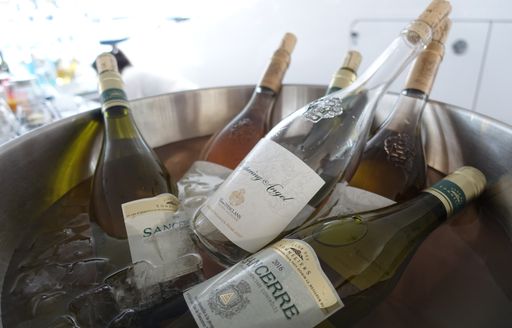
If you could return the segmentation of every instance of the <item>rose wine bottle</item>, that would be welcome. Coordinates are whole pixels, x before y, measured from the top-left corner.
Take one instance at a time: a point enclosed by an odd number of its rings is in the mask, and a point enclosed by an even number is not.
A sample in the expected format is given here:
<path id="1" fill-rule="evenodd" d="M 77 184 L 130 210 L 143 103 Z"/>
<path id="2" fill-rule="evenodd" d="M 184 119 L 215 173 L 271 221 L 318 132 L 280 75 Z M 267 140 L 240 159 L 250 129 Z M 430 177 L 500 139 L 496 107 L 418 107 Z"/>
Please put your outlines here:
<path id="1" fill-rule="evenodd" d="M 211 278 L 193 287 L 171 301 L 154 308 L 141 318 L 150 327 L 271 327 L 313 327 L 327 319 L 334 327 L 348 327 L 367 315 L 393 288 L 417 249 L 430 233 L 484 190 L 487 178 L 477 169 L 472 167 L 462 167 L 408 201 L 372 211 L 346 216 L 329 218 L 301 229 Z"/>
<path id="2" fill-rule="evenodd" d="M 366 146 L 360 163 L 355 174 L 350 181 L 350 185 L 359 188 L 375 193 L 395 201 L 403 201 L 413 197 L 425 187 L 427 170 L 421 132 L 421 118 L 441 62 L 444 55 L 444 46 L 451 23 L 447 18 L 444 23 L 434 32 L 433 40 L 417 58 L 407 79 L 405 86 L 398 99 L 391 114 L 381 126 L 377 133 L 370 139 Z"/>
<path id="3" fill-rule="evenodd" d="M 296 37 L 291 33 L 286 33 L 283 38 L 279 47 L 274 53 L 268 66 L 263 76 L 254 91 L 249 101 L 239 114 L 234 117 L 224 128 L 212 136 L 205 146 L 201 156 L 203 160 L 219 164 L 233 170 L 258 142 L 268 132 L 270 116 L 276 100 L 280 91 L 283 78 L 290 63 L 291 55 L 296 43 Z"/>
<path id="4" fill-rule="evenodd" d="M 430 43 L 433 31 L 451 10 L 450 2 L 434 0 L 418 20 L 412 21 L 365 72 L 346 88 L 323 97 L 294 112 L 279 123 L 257 144 L 219 188 L 206 202 L 195 216 L 192 223 L 195 234 L 206 248 L 222 263 L 232 264 L 257 251 L 275 239 L 304 208 L 314 209 L 322 204 L 337 183 L 353 173 L 346 170 L 355 168 L 364 148 L 373 117 L 376 104 L 389 85 L 410 62 Z M 323 134 L 317 133 L 315 126 L 322 122 L 330 122 L 331 128 Z"/>

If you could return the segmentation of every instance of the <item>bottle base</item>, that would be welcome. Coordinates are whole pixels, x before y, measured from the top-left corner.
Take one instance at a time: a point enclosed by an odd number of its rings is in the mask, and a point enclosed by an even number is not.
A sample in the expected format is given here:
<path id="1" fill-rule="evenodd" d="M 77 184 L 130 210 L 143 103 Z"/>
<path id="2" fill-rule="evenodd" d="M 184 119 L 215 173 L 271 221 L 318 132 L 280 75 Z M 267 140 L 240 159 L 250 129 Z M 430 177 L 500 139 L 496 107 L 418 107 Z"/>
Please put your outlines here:
<path id="1" fill-rule="evenodd" d="M 238 246 L 232 242 L 219 231 L 216 228 L 199 210 L 197 215 L 193 220 L 191 225 L 194 233 L 194 239 L 197 245 L 206 251 L 215 262 L 226 268 L 231 266 L 237 263 L 251 254 Z"/>

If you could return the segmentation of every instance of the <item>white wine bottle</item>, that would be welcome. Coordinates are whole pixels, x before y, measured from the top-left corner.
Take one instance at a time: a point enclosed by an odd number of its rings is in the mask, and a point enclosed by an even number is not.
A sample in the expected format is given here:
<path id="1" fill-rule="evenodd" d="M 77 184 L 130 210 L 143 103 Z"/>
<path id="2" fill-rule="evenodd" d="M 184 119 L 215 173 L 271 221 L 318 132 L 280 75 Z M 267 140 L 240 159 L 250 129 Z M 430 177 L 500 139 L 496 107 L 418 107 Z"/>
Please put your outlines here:
<path id="1" fill-rule="evenodd" d="M 129 104 L 123 89 L 124 85 L 118 70 L 115 58 L 109 53 L 105 53 L 98 56 L 96 63 L 99 76 L 99 85 L 105 129 L 102 148 L 92 182 L 92 192 L 90 208 L 91 216 L 106 234 L 117 239 L 127 239 L 127 234 L 121 204 L 166 193 L 170 201 L 170 206 L 176 208 L 179 203 L 177 196 L 177 188 L 166 169 L 151 148 L 147 144 L 138 130 L 130 112 Z"/>
<path id="2" fill-rule="evenodd" d="M 201 159 L 221 165 L 231 169 L 235 168 L 258 142 L 268 132 L 270 116 L 276 100 L 279 94 L 284 76 L 290 63 L 291 55 L 296 43 L 296 37 L 291 33 L 286 33 L 283 38 L 279 47 L 274 53 L 268 66 L 264 74 L 255 89 L 249 101 L 239 114 L 234 117 L 224 128 L 212 136 L 202 152 Z"/>
<path id="3" fill-rule="evenodd" d="M 344 61 L 342 65 L 336 72 L 333 76 L 326 91 L 326 96 L 332 93 L 346 88 L 356 80 L 357 76 L 357 71 L 361 62 L 361 55 L 358 51 L 352 50 L 346 54 Z"/>
<path id="4" fill-rule="evenodd" d="M 445 19 L 444 23 L 434 32 L 433 40 L 417 58 L 410 72 L 404 87 L 396 103 L 392 112 L 376 133 L 368 142 L 363 153 L 361 161 L 354 175 L 350 181 L 350 185 L 359 188 L 375 193 L 395 201 L 402 201 L 412 198 L 426 186 L 426 166 L 421 129 L 421 118 L 441 62 L 444 55 L 444 46 L 451 24 L 450 19 Z"/>
<path id="5" fill-rule="evenodd" d="M 363 150 L 374 114 L 375 106 L 383 93 L 404 68 L 431 42 L 432 30 L 449 14 L 451 7 L 448 2 L 435 0 L 419 18 L 411 23 L 390 45 L 374 63 L 349 87 L 319 99 L 294 112 L 279 123 L 260 141 L 198 212 L 192 222 L 194 231 L 204 246 L 221 262 L 232 264 L 262 248 L 276 238 L 302 210 L 314 211 L 331 192 L 334 186 L 347 175 L 352 176 L 345 170 L 354 168 Z M 311 133 L 322 120 L 337 125 L 325 134 Z"/>
<path id="6" fill-rule="evenodd" d="M 301 229 L 204 282 L 189 289 L 182 295 L 152 311 L 142 320 L 150 326 L 174 327 L 290 327 L 313 327 L 327 318 L 335 327 L 347 327 L 362 318 L 392 290 L 417 248 L 432 231 L 483 191 L 486 184 L 486 178 L 478 169 L 471 167 L 462 167 L 422 192 L 414 199 L 377 210 L 343 217 L 330 218 Z"/>

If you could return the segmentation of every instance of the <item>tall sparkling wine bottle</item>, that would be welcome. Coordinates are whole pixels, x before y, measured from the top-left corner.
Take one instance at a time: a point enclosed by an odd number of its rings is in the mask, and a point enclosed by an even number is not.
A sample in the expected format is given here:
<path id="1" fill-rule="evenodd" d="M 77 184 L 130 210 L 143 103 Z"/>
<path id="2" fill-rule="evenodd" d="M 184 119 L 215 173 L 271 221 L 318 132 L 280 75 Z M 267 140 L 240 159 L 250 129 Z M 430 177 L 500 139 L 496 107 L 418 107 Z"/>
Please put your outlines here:
<path id="1" fill-rule="evenodd" d="M 418 57 L 407 79 L 405 86 L 398 99 L 391 114 L 367 144 L 356 172 L 350 181 L 350 185 L 356 187 L 367 190 L 396 201 L 402 201 L 412 198 L 426 186 L 426 166 L 421 129 L 421 117 L 428 100 L 430 92 L 444 54 L 444 45 L 451 23 L 447 18 L 444 23 L 434 32 L 433 40 Z"/>
<path id="2" fill-rule="evenodd" d="M 90 205 L 90 214 L 106 235 L 119 239 L 127 239 L 127 234 L 121 205 L 128 202 L 161 194 L 167 194 L 177 203 L 177 188 L 166 169 L 151 148 L 147 144 L 138 130 L 131 115 L 122 80 L 117 68 L 116 59 L 109 53 L 99 55 L 96 61 L 99 77 L 99 89 L 101 97 L 105 131 L 102 148 L 92 182 L 92 193 Z"/>
<path id="3" fill-rule="evenodd" d="M 431 41 L 432 31 L 450 12 L 452 6 L 446 1 L 435 0 L 419 18 L 411 23 L 390 45 L 372 65 L 349 87 L 319 99 L 298 110 L 281 121 L 259 142 L 197 213 L 192 222 L 195 234 L 206 248 L 222 263 L 232 264 L 262 248 L 278 236 L 300 212 L 313 212 L 331 192 L 334 186 L 345 176 L 353 176 L 345 170 L 355 168 L 362 153 L 374 114 L 375 105 L 389 85 L 399 74 Z M 316 124 L 329 120 L 335 127 L 323 134 L 314 133 Z"/>
<path id="4" fill-rule="evenodd" d="M 249 101 L 239 114 L 234 117 L 224 128 L 217 133 L 213 135 L 206 145 L 202 152 L 201 158 L 207 161 L 222 165 L 231 169 L 235 168 L 257 143 L 268 132 L 271 113 L 280 90 L 283 78 L 290 63 L 291 54 L 296 44 L 296 37 L 291 33 L 286 33 L 281 42 L 279 48 L 275 51 L 267 68 L 263 76 L 254 91 Z"/>
<path id="5" fill-rule="evenodd" d="M 214 277 L 193 287 L 180 296 L 150 312 L 143 320 L 149 326 L 157 326 L 161 322 L 165 322 L 164 327 L 313 327 L 326 319 L 335 327 L 347 327 L 361 319 L 392 290 L 414 253 L 425 238 L 448 217 L 460 210 L 483 191 L 486 184 L 486 178 L 478 169 L 471 167 L 462 167 L 410 200 L 373 211 L 341 217 L 333 217 L 301 229 L 272 245 L 249 257 Z"/>

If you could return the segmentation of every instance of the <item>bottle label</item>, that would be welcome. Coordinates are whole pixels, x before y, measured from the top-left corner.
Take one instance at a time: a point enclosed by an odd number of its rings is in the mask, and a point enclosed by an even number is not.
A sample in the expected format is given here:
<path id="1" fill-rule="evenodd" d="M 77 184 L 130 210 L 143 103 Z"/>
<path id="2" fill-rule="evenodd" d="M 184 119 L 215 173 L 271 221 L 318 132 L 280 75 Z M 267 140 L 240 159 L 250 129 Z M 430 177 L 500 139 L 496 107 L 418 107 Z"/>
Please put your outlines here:
<path id="1" fill-rule="evenodd" d="M 166 193 L 154 197 L 141 199 L 122 204 L 122 207 L 131 255 L 133 264 L 142 261 L 151 263 L 154 268 L 154 274 L 149 284 L 172 279 L 197 270 L 201 262 L 199 255 L 195 255 L 195 247 L 190 236 L 189 218 L 181 213 L 176 213 L 180 202 L 174 195 Z"/>
<path id="2" fill-rule="evenodd" d="M 315 326 L 336 311 L 342 308 L 343 304 L 331 283 L 322 270 L 314 250 L 306 242 L 299 240 L 285 239 L 243 260 L 229 269 L 185 292 L 184 297 L 198 327 L 287 327 L 294 328 Z"/>
<path id="3" fill-rule="evenodd" d="M 272 140 L 262 139 L 204 205 L 201 211 L 215 227 L 234 243 L 245 250 L 253 253 L 273 240 L 290 222 L 325 183 L 313 170 L 293 154 Z"/>
<path id="4" fill-rule="evenodd" d="M 467 201 L 465 192 L 459 185 L 447 179 L 443 179 L 438 182 L 429 188 L 425 190 L 425 191 L 430 193 L 437 197 L 443 204 L 446 210 L 448 216 L 453 213 L 458 211 L 464 207 Z"/>
<path id="5" fill-rule="evenodd" d="M 128 107 L 129 103 L 128 104 L 127 96 L 124 90 L 124 84 L 119 73 L 112 71 L 107 71 L 99 74 L 99 84 L 100 98 L 102 105 L 102 109 L 105 110 L 113 106 L 123 106 Z"/>

